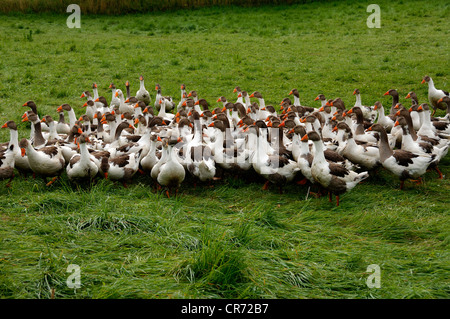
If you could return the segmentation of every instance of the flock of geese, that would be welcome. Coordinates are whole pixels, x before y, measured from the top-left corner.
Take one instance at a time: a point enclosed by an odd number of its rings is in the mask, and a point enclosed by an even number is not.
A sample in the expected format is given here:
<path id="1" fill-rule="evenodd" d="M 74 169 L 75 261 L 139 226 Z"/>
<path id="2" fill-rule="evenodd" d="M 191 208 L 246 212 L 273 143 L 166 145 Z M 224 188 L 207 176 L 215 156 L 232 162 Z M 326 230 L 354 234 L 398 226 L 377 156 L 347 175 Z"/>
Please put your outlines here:
<path id="1" fill-rule="evenodd" d="M 85 99 L 83 115 L 77 117 L 73 108 L 68 103 L 58 106 L 59 120 L 54 120 L 49 114 L 39 118 L 36 104 L 30 100 L 22 105 L 30 108 L 22 115 L 22 122 L 31 122 L 30 136 L 19 140 L 16 123 L 10 119 L 1 127 L 10 129 L 10 141 L 0 145 L 0 179 L 9 179 L 6 186 L 10 186 L 15 170 L 24 175 L 42 176 L 49 186 L 65 171 L 72 182 L 92 181 L 97 176 L 120 182 L 126 187 L 136 173 L 149 175 L 158 189 L 165 188 L 167 196 L 178 189 L 189 173 L 196 182 L 210 183 L 223 177 L 224 171 L 240 177 L 244 173 L 262 176 L 265 180 L 264 189 L 273 184 L 281 190 L 288 183 L 310 186 L 320 195 L 328 193 L 329 201 L 334 194 L 338 205 L 340 195 L 351 189 L 382 166 L 399 177 L 401 190 L 407 178 L 421 183 L 421 176 L 428 170 L 433 169 L 443 178 L 438 166 L 441 159 L 447 154 L 450 143 L 450 93 L 435 88 L 433 81 L 428 75 L 424 77 L 422 83 L 428 83 L 428 103 L 420 103 L 414 92 L 409 92 L 406 98 L 411 99 L 411 107 L 400 104 L 398 90 L 392 89 L 383 94 L 392 97 L 391 109 L 387 111 L 379 100 L 372 106 L 363 105 L 359 89 L 354 90 L 356 101 L 353 107 L 346 108 L 341 98 L 327 99 L 322 93 L 316 97 L 317 107 L 301 105 L 298 89 L 293 89 L 280 103 L 279 112 L 271 105 L 266 105 L 262 94 L 257 91 L 249 94 L 238 86 L 234 88 L 234 103 L 222 96 L 215 101 L 218 107 L 213 107 L 195 91 L 186 92 L 185 84 L 181 85 L 181 99 L 177 105 L 171 97 L 162 95 L 161 85 L 156 84 L 154 103 L 144 84 L 144 78 L 140 75 L 140 88 L 133 97 L 130 93 L 130 84 L 126 82 L 126 95 L 112 83 L 109 87 L 113 92 L 110 103 L 99 94 L 95 82 L 91 91 L 84 91 L 80 97 Z M 438 108 L 447 112 L 444 117 L 433 117 Z"/>

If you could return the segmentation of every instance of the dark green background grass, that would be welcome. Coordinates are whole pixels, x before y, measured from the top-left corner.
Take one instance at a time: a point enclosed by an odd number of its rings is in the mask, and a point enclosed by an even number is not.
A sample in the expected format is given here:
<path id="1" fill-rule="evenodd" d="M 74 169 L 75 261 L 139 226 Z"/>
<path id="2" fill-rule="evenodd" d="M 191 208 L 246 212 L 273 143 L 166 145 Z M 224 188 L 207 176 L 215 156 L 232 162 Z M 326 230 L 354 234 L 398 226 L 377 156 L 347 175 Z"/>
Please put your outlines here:
<path id="1" fill-rule="evenodd" d="M 60 182 L 48 188 L 41 179 L 16 177 L 10 189 L 0 186 L 0 296 L 4 298 L 49 298 L 53 288 L 56 298 L 448 298 L 449 188 L 448 177 L 439 181 L 435 172 L 426 173 L 422 187 L 407 182 L 405 190 L 399 191 L 399 181 L 387 171 L 382 170 L 341 198 L 339 208 L 325 198 L 306 198 L 308 188 L 291 184 L 281 196 L 277 189 L 261 190 L 262 183 L 243 178 L 226 177 L 212 188 L 201 186 L 193 187 L 189 178 L 183 185 L 177 199 L 153 192 L 149 177 L 138 175 L 128 189 L 103 180 L 93 186 L 71 186 L 64 175 Z M 81 16 L 81 29 L 68 29 L 65 22 L 68 15 L 41 14 L 0 16 L 0 122 L 12 119 L 19 123 L 25 108 L 20 105 L 31 99 L 37 103 L 40 115 L 48 114 L 57 119 L 56 107 L 68 102 L 80 116 L 83 111 L 81 93 L 97 81 L 100 94 L 111 100 L 109 85 L 112 81 L 124 91 L 126 79 L 130 81 L 133 94 L 138 90 L 138 75 L 144 74 L 147 88 L 153 94 L 154 83 L 160 83 L 164 94 L 180 98 L 179 85 L 184 82 L 188 90 L 195 90 L 213 106 L 221 94 L 233 101 L 237 97 L 232 92 L 236 85 L 249 92 L 260 91 L 268 104 L 277 105 L 295 86 L 299 91 L 302 104 L 317 106 L 313 99 L 321 92 L 328 98 L 341 97 L 349 108 L 354 102 L 353 89 L 360 88 L 363 104 L 371 105 L 379 99 L 388 108 L 392 100 L 382 94 L 392 88 L 398 89 L 401 103 L 410 104 L 404 97 L 414 89 L 421 103 L 427 101 L 427 86 L 420 84 L 423 75 L 430 74 L 438 88 L 449 89 L 448 4 L 444 1 L 377 2 L 381 8 L 381 29 L 369 29 L 366 24 L 368 2 L 347 1 L 288 6 L 246 8 L 238 7 L 219 7 L 143 15 L 105 16 Z M 381 269 L 381 289 L 371 289 L 366 286 L 366 267 L 377 263 Z M 66 284 L 68 264 L 78 264 L 81 268 L 81 289 L 69 289 Z M 446 176 L 450 175 L 450 161 L 448 155 L 439 165 Z M 20 137 L 29 137 L 29 124 L 20 123 Z M 0 130 L 1 142 L 9 139 L 7 130 Z"/>

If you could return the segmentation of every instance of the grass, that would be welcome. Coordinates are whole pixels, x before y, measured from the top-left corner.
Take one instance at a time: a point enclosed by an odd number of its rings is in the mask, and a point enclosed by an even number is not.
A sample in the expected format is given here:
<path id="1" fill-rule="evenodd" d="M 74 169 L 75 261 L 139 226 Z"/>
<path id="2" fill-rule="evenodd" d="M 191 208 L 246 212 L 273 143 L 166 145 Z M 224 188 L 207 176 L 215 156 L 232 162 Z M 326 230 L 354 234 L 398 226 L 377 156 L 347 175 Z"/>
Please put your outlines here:
<path id="1" fill-rule="evenodd" d="M 71 185 L 64 174 L 60 182 L 48 187 L 39 179 L 17 177 L 10 188 L 0 187 L 0 297 L 5 298 L 51 298 L 57 298 L 448 298 L 449 179 L 437 180 L 434 172 L 426 173 L 422 187 L 407 183 L 405 190 L 399 191 L 399 181 L 388 172 L 382 171 L 343 196 L 339 208 L 325 198 L 306 198 L 308 189 L 294 184 L 280 196 L 277 189 L 261 190 L 262 183 L 229 177 L 212 188 L 198 186 L 194 189 L 190 180 L 184 181 L 179 198 L 169 198 L 153 191 L 148 177 L 139 175 L 127 189 L 103 180 L 89 187 Z M 381 29 L 369 29 L 366 25 L 366 3 L 348 1 L 258 8 L 218 7 L 142 15 L 106 16 L 82 15 L 81 29 L 67 29 L 67 15 L 43 14 L 4 15 L 0 21 L 0 118 L 1 122 L 12 119 L 19 123 L 19 137 L 28 137 L 29 125 L 19 122 L 24 109 L 21 105 L 31 98 L 37 103 L 40 115 L 57 116 L 56 107 L 63 103 L 71 104 L 79 116 L 83 111 L 80 94 L 96 81 L 100 94 L 110 99 L 109 83 L 113 82 L 123 90 L 126 79 L 130 81 L 132 93 L 138 90 L 138 75 L 144 74 L 149 92 L 154 83 L 160 83 L 163 93 L 179 99 L 179 85 L 184 82 L 188 90 L 195 90 L 213 106 L 220 95 L 235 99 L 232 89 L 237 85 L 250 92 L 261 91 L 267 104 L 277 105 L 296 86 L 303 104 L 318 105 L 313 99 L 321 92 L 330 98 L 340 96 L 348 106 L 354 104 L 353 89 L 360 88 L 363 103 L 372 104 L 377 100 L 388 106 L 392 100 L 382 94 L 392 87 L 398 89 L 401 103 L 410 104 L 404 97 L 413 89 L 422 103 L 427 100 L 427 86 L 419 84 L 424 75 L 429 74 L 439 88 L 449 89 L 448 21 L 449 5 L 445 1 L 378 2 L 381 8 Z M 371 289 L 366 286 L 366 267 L 377 263 L 381 269 L 381 289 Z M 66 286 L 68 264 L 81 266 L 81 289 L 71 289 Z M 448 155 L 439 165 L 445 175 L 450 175 L 450 161 Z M 8 141 L 7 130 L 0 130 L 0 141 Z"/>

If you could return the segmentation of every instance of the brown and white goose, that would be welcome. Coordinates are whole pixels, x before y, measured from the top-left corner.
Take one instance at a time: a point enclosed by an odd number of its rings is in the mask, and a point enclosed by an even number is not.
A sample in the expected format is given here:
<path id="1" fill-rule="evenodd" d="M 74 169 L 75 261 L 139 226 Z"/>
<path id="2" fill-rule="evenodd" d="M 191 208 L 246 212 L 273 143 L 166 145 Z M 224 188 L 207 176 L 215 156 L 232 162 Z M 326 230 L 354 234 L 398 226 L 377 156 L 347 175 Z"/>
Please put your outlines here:
<path id="1" fill-rule="evenodd" d="M 37 115 L 38 119 L 40 121 L 37 109 L 37 107 L 34 101 L 30 100 L 23 104 L 23 106 L 28 106 L 31 110 L 31 111 Z M 49 131 L 49 129 L 48 127 L 44 122 L 41 126 L 42 131 Z"/>
<path id="2" fill-rule="evenodd" d="M 342 165 L 330 162 L 325 159 L 323 143 L 320 136 L 317 132 L 311 131 L 304 136 L 303 139 L 309 139 L 314 143 L 315 149 L 313 161 L 311 167 L 311 173 L 316 182 L 318 183 L 329 192 L 329 198 L 331 202 L 331 196 L 333 193 L 336 197 L 336 205 L 339 206 L 340 195 L 352 189 L 361 181 L 369 177 L 368 171 L 359 173 L 349 170 Z"/>
<path id="3" fill-rule="evenodd" d="M 0 180 L 2 180 L 9 179 L 9 180 L 6 185 L 6 187 L 10 187 L 11 182 L 14 177 L 15 158 L 14 147 L 15 149 L 14 144 L 10 144 L 6 150 L 0 152 Z"/>
<path id="4" fill-rule="evenodd" d="M 31 173 L 32 171 L 29 164 L 27 156 L 22 156 L 21 151 L 19 147 L 18 132 L 16 123 L 11 120 L 3 124 L 2 128 L 8 128 L 10 131 L 10 140 L 8 146 L 14 145 L 14 156 L 15 160 L 14 163 L 15 168 L 22 174 L 26 175 L 27 173 Z"/>
<path id="5" fill-rule="evenodd" d="M 442 102 L 438 103 L 439 100 L 445 96 L 449 96 L 449 92 L 443 90 L 437 89 L 436 88 L 433 81 L 431 77 L 427 75 L 423 78 L 421 83 L 424 84 L 424 83 L 428 83 L 428 95 L 429 101 L 432 106 L 434 111 L 432 115 L 434 115 L 437 109 L 447 110 L 447 104 Z"/>
<path id="6" fill-rule="evenodd" d="M 383 126 L 377 123 L 366 130 L 371 131 L 375 131 L 380 134 L 379 147 L 380 157 L 380 161 L 385 168 L 400 178 L 400 189 L 403 189 L 404 181 L 408 179 L 419 179 L 426 171 L 429 166 L 435 159 L 435 155 L 416 154 L 411 152 L 399 149 L 395 150 L 391 149 L 388 143 L 388 139 L 386 131 Z"/>
<path id="7" fill-rule="evenodd" d="M 79 144 L 80 149 L 80 153 L 72 156 L 66 168 L 66 170 L 69 180 L 74 181 L 92 180 L 96 176 L 98 172 L 98 167 L 95 163 L 95 158 L 90 154 L 86 143 L 89 142 L 89 138 L 87 134 L 82 134 L 78 137 L 77 141 Z"/>
<path id="8" fill-rule="evenodd" d="M 39 149 L 35 149 L 27 139 L 23 138 L 19 143 L 19 148 L 20 146 L 22 152 L 22 156 L 27 155 L 30 167 L 35 174 L 41 176 L 45 179 L 48 177 L 53 177 L 51 181 L 47 183 L 47 187 L 48 186 L 55 182 L 60 175 L 63 171 L 65 166 L 65 161 L 60 148 L 56 146 L 46 146 Z"/>

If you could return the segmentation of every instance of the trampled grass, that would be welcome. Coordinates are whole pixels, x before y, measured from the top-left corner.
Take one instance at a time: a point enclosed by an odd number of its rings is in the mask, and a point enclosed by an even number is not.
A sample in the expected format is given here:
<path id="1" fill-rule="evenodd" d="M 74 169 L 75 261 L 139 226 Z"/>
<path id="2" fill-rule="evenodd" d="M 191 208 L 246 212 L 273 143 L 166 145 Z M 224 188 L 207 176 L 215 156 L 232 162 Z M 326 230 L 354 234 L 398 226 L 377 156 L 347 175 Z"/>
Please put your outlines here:
<path id="1" fill-rule="evenodd" d="M 399 191 L 399 181 L 384 169 L 343 196 L 339 208 L 325 198 L 312 198 L 305 187 L 290 185 L 281 196 L 276 189 L 262 190 L 260 181 L 228 176 L 211 188 L 199 185 L 195 189 L 189 179 L 184 182 L 177 198 L 168 198 L 153 191 L 149 177 L 138 175 L 128 189 L 104 180 L 88 187 L 71 185 L 66 176 L 49 188 L 39 179 L 16 177 L 9 189 L 0 184 L 0 296 L 4 298 L 51 298 L 53 289 L 55 298 L 448 298 L 449 190 L 450 160 L 448 156 L 439 165 L 446 178 L 439 181 L 435 172 L 426 173 L 422 187 L 407 182 L 405 190 Z M 149 92 L 155 83 L 160 83 L 163 93 L 179 99 L 179 85 L 184 82 L 188 90 L 195 90 L 213 106 L 221 94 L 234 101 L 233 88 L 237 85 L 248 91 L 260 90 L 268 104 L 277 105 L 295 86 L 300 92 L 301 103 L 318 106 L 313 100 L 321 92 L 330 98 L 341 97 L 348 107 L 354 103 L 353 89 L 360 88 L 364 104 L 373 104 L 377 99 L 390 106 L 392 100 L 382 94 L 392 87 L 400 91 L 401 103 L 410 104 L 404 97 L 413 89 L 421 102 L 426 102 L 427 86 L 419 84 L 424 75 L 429 74 L 439 88 L 448 89 L 450 59 L 448 51 L 449 5 L 444 1 L 378 2 L 381 8 L 381 29 L 368 29 L 366 3 L 349 1 L 258 8 L 229 7 L 122 16 L 81 16 L 81 29 L 67 29 L 65 15 L 40 14 L 0 16 L 0 121 L 15 120 L 18 124 L 25 109 L 21 104 L 31 99 L 36 102 L 40 115 L 48 114 L 55 117 L 58 104 L 69 103 L 79 116 L 83 111 L 80 94 L 96 81 L 100 94 L 111 100 L 109 85 L 112 81 L 121 89 L 129 79 L 133 95 L 138 88 L 138 76 L 144 74 Z M 81 269 L 81 289 L 67 288 L 68 264 L 78 264 Z M 381 289 L 368 288 L 366 268 L 372 264 L 380 265 Z M 28 137 L 29 125 L 20 123 L 20 137 Z M 0 141 L 8 141 L 8 131 L 0 130 Z"/>

